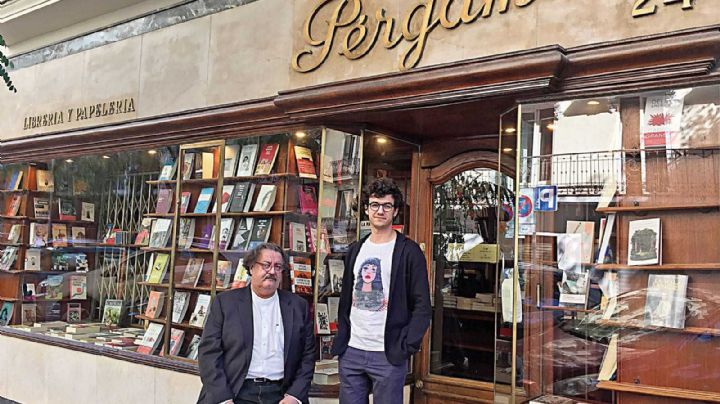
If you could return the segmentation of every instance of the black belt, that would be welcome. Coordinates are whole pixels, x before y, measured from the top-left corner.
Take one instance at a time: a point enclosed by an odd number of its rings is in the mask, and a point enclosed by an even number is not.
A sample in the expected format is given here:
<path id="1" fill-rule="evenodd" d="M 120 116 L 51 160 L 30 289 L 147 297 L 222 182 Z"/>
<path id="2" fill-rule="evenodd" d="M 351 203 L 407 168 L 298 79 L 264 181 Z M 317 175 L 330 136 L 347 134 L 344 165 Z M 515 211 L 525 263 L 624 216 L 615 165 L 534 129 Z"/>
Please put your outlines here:
<path id="1" fill-rule="evenodd" d="M 277 380 L 272 380 L 267 378 L 262 377 L 258 378 L 250 378 L 245 381 L 249 381 L 255 384 L 277 384 L 279 385 L 283 383 L 283 379 Z"/>

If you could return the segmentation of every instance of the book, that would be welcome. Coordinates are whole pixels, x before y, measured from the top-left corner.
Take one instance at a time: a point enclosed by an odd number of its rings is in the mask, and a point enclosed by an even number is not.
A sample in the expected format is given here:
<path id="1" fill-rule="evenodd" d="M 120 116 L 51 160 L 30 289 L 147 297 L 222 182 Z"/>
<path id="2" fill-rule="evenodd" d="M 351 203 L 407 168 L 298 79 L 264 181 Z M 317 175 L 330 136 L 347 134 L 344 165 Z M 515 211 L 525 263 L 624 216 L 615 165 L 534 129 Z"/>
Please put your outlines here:
<path id="1" fill-rule="evenodd" d="M 305 225 L 301 223 L 291 222 L 289 224 L 289 232 L 290 248 L 292 251 L 303 252 L 307 252 L 307 242 L 306 238 Z"/>
<path id="2" fill-rule="evenodd" d="M 316 242 L 317 238 L 317 223 L 308 221 L 306 224 L 306 235 L 308 242 L 308 250 L 313 253 L 317 252 L 317 246 Z"/>
<path id="3" fill-rule="evenodd" d="M 253 211 L 259 211 L 266 212 L 270 211 L 273 206 L 275 202 L 277 189 L 277 185 L 266 184 L 261 185 Z"/>
<path id="4" fill-rule="evenodd" d="M 332 348 L 334 340 L 335 335 L 325 335 L 320 337 L 320 359 L 322 360 L 316 362 L 316 369 L 326 367 L 337 367 L 337 361 L 333 360 L 335 366 L 331 366 L 328 362 L 334 357 L 332 354 Z"/>
<path id="5" fill-rule="evenodd" d="M 316 330 L 317 334 L 322 335 L 326 335 L 331 333 L 329 317 L 328 308 L 326 303 L 317 303 L 315 309 Z"/>
<path id="6" fill-rule="evenodd" d="M 601 264 L 605 263 L 609 246 L 610 246 L 610 241 L 613 231 L 615 219 L 615 212 L 608 215 L 604 228 L 603 227 L 602 236 L 597 258 L 596 263 Z"/>
<path id="7" fill-rule="evenodd" d="M 52 226 L 53 247 L 67 247 L 68 245 L 67 226 L 62 223 L 53 223 Z"/>
<path id="8" fill-rule="evenodd" d="M 2 307 L 0 310 L 0 326 L 7 326 L 11 321 L 13 316 L 14 308 L 14 304 L 10 302 L 3 302 Z"/>
<path id="9" fill-rule="evenodd" d="M 161 283 L 165 277 L 166 272 L 170 259 L 169 254 L 165 253 L 160 253 L 156 254 L 153 254 L 152 259 L 147 276 L 147 283 Z"/>
<path id="10" fill-rule="evenodd" d="M 13 194 L 5 214 L 8 216 L 17 216 L 21 206 L 23 197 L 21 194 Z"/>
<path id="11" fill-rule="evenodd" d="M 94 222 L 95 214 L 95 205 L 92 203 L 85 202 L 81 202 L 81 214 L 80 219 L 81 221 Z"/>
<path id="12" fill-rule="evenodd" d="M 72 226 L 71 229 L 71 241 L 73 245 L 80 245 L 85 244 L 88 240 L 86 239 L 85 228 L 83 227 L 76 226 Z"/>
<path id="13" fill-rule="evenodd" d="M 313 295 L 312 270 L 311 259 L 308 257 L 304 257 L 290 256 L 290 267 L 291 289 L 293 293 L 304 295 Z"/>
<path id="14" fill-rule="evenodd" d="M 238 165 L 236 175 L 241 177 L 248 176 L 252 176 L 254 171 L 259 146 L 256 144 L 247 144 L 242 146 L 241 154 L 238 161 Z"/>
<path id="15" fill-rule="evenodd" d="M 67 311 L 66 318 L 67 322 L 72 324 L 74 323 L 78 323 L 82 321 L 82 307 L 80 303 L 73 303 L 71 302 L 67 304 Z"/>
<path id="16" fill-rule="evenodd" d="M 168 354 L 173 356 L 177 356 L 181 349 L 185 334 L 185 331 L 183 330 L 173 328 L 172 330 L 171 328 L 170 345 L 168 350 Z M 161 354 L 162 357 L 162 351 Z"/>
<path id="17" fill-rule="evenodd" d="M 31 326 L 35 324 L 37 316 L 37 305 L 34 303 L 23 303 L 21 307 L 21 322 L 23 325 L 27 325 Z"/>
<path id="18" fill-rule="evenodd" d="M 161 315 L 165 300 L 165 293 L 160 291 L 152 290 L 149 294 L 146 309 L 144 313 L 145 316 L 152 319 L 156 319 Z"/>
<path id="19" fill-rule="evenodd" d="M 356 198 L 354 189 L 345 189 L 338 192 L 338 202 L 339 200 L 337 211 L 335 217 L 340 218 L 349 218 L 353 217 L 353 205 Z"/>
<path id="20" fill-rule="evenodd" d="M 247 196 L 245 200 L 245 204 L 243 208 L 243 212 L 249 212 L 252 205 L 253 200 L 255 200 L 255 196 L 254 198 L 255 193 L 256 185 L 255 183 L 251 183 L 248 189 Z"/>
<path id="21" fill-rule="evenodd" d="M 230 249 L 235 250 L 246 250 L 252 229 L 253 225 L 253 218 L 239 218 L 237 224 L 235 228 L 235 233 L 233 237 L 232 242 Z"/>
<path id="22" fill-rule="evenodd" d="M 191 325 L 200 327 L 204 327 L 205 322 L 208 312 L 211 298 L 209 294 L 198 294 L 197 301 L 193 312 L 189 321 L 190 326 Z"/>
<path id="23" fill-rule="evenodd" d="M 628 251 L 628 265 L 632 266 L 641 265 L 656 265 L 662 263 L 661 256 L 661 223 L 659 218 L 636 220 L 629 222 Z"/>
<path id="24" fill-rule="evenodd" d="M 199 196 L 195 206 L 194 213 L 207 213 L 211 203 L 214 193 L 214 188 L 210 187 L 202 188 Z"/>
<path id="25" fill-rule="evenodd" d="M 581 242 L 580 246 L 581 252 L 581 263 L 591 263 L 594 255 L 594 231 L 595 223 L 588 221 L 572 221 L 570 220 L 566 222 L 566 233 L 577 233 L 581 235 Z"/>
<path id="26" fill-rule="evenodd" d="M 152 218 L 143 218 L 141 223 L 140 230 L 137 235 L 134 243 L 137 245 L 146 246 L 149 244 L 151 231 L 153 225 L 154 219 Z"/>
<path id="27" fill-rule="evenodd" d="M 121 317 L 123 309 L 123 300 L 119 299 L 107 299 L 104 306 L 103 310 L 102 323 L 108 326 L 118 326 L 121 321 Z"/>
<path id="28" fill-rule="evenodd" d="M 337 331 L 338 316 L 339 304 L 340 297 L 328 297 L 327 303 L 328 305 L 328 312 L 331 330 L 332 331 Z"/>
<path id="29" fill-rule="evenodd" d="M 234 185 L 224 185 L 222 189 L 222 194 L 220 198 L 216 198 L 214 205 L 213 203 L 212 213 L 216 213 L 218 203 L 220 203 L 221 213 L 227 212 L 231 202 L 234 190 Z"/>
<path id="30" fill-rule="evenodd" d="M 42 247 L 48 244 L 48 223 L 41 223 L 31 222 L 30 225 L 30 239 L 29 237 L 31 247 Z"/>
<path id="31" fill-rule="evenodd" d="M 15 224 L 11 225 L 10 230 L 8 233 L 7 242 L 10 244 L 15 244 L 19 242 L 21 236 L 22 230 L 22 226 L 19 224 Z"/>
<path id="32" fill-rule="evenodd" d="M 187 191 L 181 193 L 180 213 L 183 214 L 187 213 L 191 200 L 191 192 Z"/>
<path id="33" fill-rule="evenodd" d="M 179 222 L 178 237 L 178 241 L 177 245 L 178 249 L 185 250 L 190 249 L 194 240 L 195 228 L 195 219 L 191 218 L 180 218 Z"/>
<path id="34" fill-rule="evenodd" d="M 70 221 L 77 220 L 77 215 L 75 207 L 72 201 L 64 199 L 58 199 L 58 204 L 59 220 L 68 220 Z"/>
<path id="35" fill-rule="evenodd" d="M 187 180 L 191 179 L 194 172 L 194 163 L 195 153 L 184 153 L 183 164 L 182 179 Z"/>
<path id="36" fill-rule="evenodd" d="M 224 251 L 230 244 L 231 237 L 233 233 L 234 224 L 234 220 L 231 218 L 221 218 L 220 230 L 219 249 Z M 212 239 L 210 245 L 213 245 L 214 239 Z"/>
<path id="37" fill-rule="evenodd" d="M 343 278 L 344 272 L 344 261 L 337 259 L 329 259 L 328 263 L 330 278 L 331 293 L 340 293 L 342 289 Z"/>
<path id="38" fill-rule="evenodd" d="M 272 171 L 279 149 L 279 144 L 274 143 L 272 144 L 268 144 L 262 145 L 258 158 L 257 165 L 255 171 L 255 175 L 269 175 Z"/>
<path id="39" fill-rule="evenodd" d="M 166 163 L 162 166 L 161 172 L 158 179 L 160 181 L 169 181 L 173 179 L 175 177 L 176 165 L 174 161 Z"/>
<path id="40" fill-rule="evenodd" d="M 543 395 L 543 396 L 530 400 L 528 404 L 576 404 L 576 401 L 569 398 L 564 397 L 555 395 Z"/>
<path id="41" fill-rule="evenodd" d="M 211 244 L 215 236 L 216 229 L 214 224 L 208 221 L 203 228 L 201 235 L 197 240 L 196 247 L 199 248 L 205 249 L 214 248 Z"/>
<path id="42" fill-rule="evenodd" d="M 3 251 L 2 256 L 0 256 L 0 270 L 7 271 L 11 270 L 12 266 L 16 259 L 18 252 L 18 247 L 8 246 Z"/>
<path id="43" fill-rule="evenodd" d="M 329 218 L 331 217 L 335 217 L 337 206 L 338 187 L 335 185 L 330 183 L 326 183 L 323 187 L 323 194 L 321 199 L 319 202 L 319 215 Z"/>
<path id="44" fill-rule="evenodd" d="M 150 323 L 150 324 L 145 332 L 137 350 L 138 353 L 148 355 L 152 355 L 156 351 L 162 340 L 163 331 L 164 327 L 162 324 L 154 323 Z"/>
<path id="45" fill-rule="evenodd" d="M 149 243 L 149 247 L 154 248 L 165 248 L 169 240 L 171 233 L 172 219 L 166 218 L 161 218 L 155 220 L 152 226 Z"/>
<path id="46" fill-rule="evenodd" d="M 21 171 L 14 171 L 11 176 L 9 180 L 8 184 L 6 188 L 9 190 L 17 190 L 21 189 L 22 180 L 23 176 L 23 171 L 19 170 Z"/>
<path id="47" fill-rule="evenodd" d="M 190 258 L 184 268 L 183 275 L 180 284 L 184 286 L 189 286 L 196 287 L 203 269 L 204 262 L 204 258 Z"/>
<path id="48" fill-rule="evenodd" d="M 619 334 L 613 333 L 604 356 L 599 372 L 598 377 L 598 381 L 609 381 L 615 373 L 617 369 L 617 358 L 618 342 Z"/>
<path id="49" fill-rule="evenodd" d="M 49 218 L 50 212 L 49 213 L 50 207 L 50 203 L 48 198 L 42 198 L 34 197 L 33 200 L 34 214 L 35 218 Z"/>
<path id="50" fill-rule="evenodd" d="M 74 275 L 70 277 L 70 300 L 87 300 L 87 280 L 86 276 Z"/>
<path id="51" fill-rule="evenodd" d="M 200 340 L 200 335 L 195 334 L 190 342 L 186 358 L 193 360 L 197 360 L 198 358 L 198 351 Z"/>
<path id="52" fill-rule="evenodd" d="M 648 277 L 648 282 L 644 312 L 644 316 L 646 325 L 679 329 L 683 329 L 685 325 L 685 318 L 686 294 L 688 282 L 688 275 L 670 275 L 650 274 Z"/>
<path id="53" fill-rule="evenodd" d="M 201 178 L 206 179 L 211 179 L 215 178 L 214 168 L 215 158 L 215 154 L 211 152 L 202 152 L 202 173 Z"/>
<path id="54" fill-rule="evenodd" d="M 250 278 L 249 274 L 243 263 L 242 257 L 237 264 L 236 269 L 231 286 L 232 289 L 242 288 L 247 286 L 249 284 Z"/>
<path id="55" fill-rule="evenodd" d="M 302 214 L 317 215 L 318 211 L 317 200 L 317 192 L 315 186 L 311 185 L 301 185 L 298 189 L 298 197 L 300 208 Z"/>
<path id="56" fill-rule="evenodd" d="M 557 263 L 559 269 L 562 270 L 562 280 L 558 284 L 560 291 L 560 305 L 585 305 L 587 301 L 587 295 L 589 288 L 589 271 L 583 270 L 581 263 L 581 243 L 582 235 L 577 233 L 567 233 L 557 235 Z"/>
<path id="57" fill-rule="evenodd" d="M 267 242 L 269 238 L 272 224 L 272 218 L 256 218 L 254 221 L 253 227 L 247 247 L 248 250 L 254 248 L 259 244 Z"/>
<path id="58" fill-rule="evenodd" d="M 188 308 L 190 297 L 190 292 L 182 291 L 174 291 L 173 304 L 172 322 L 176 323 L 180 323 L 185 317 Z"/>
<path id="59" fill-rule="evenodd" d="M 216 286 L 219 288 L 229 288 L 232 278 L 232 264 L 230 261 L 222 260 L 218 260 L 217 265 Z"/>
<path id="60" fill-rule="evenodd" d="M 26 251 L 25 258 L 25 262 L 24 269 L 28 271 L 37 271 L 41 270 L 41 255 L 42 249 L 30 248 Z"/>
<path id="61" fill-rule="evenodd" d="M 45 298 L 47 300 L 59 300 L 63 299 L 63 275 L 50 275 L 44 281 L 46 289 Z"/>
<path id="62" fill-rule="evenodd" d="M 172 206 L 173 196 L 174 191 L 172 189 L 164 188 L 158 190 L 157 203 L 156 201 L 155 213 L 160 214 L 168 214 L 170 211 Z"/>
<path id="63" fill-rule="evenodd" d="M 36 172 L 36 180 L 37 190 L 43 192 L 54 192 L 54 177 L 52 172 L 48 170 L 44 170 L 38 169 Z"/>
<path id="64" fill-rule="evenodd" d="M 35 283 L 25 283 L 23 287 L 24 287 L 23 292 L 23 299 L 26 300 L 35 300 L 37 294 L 36 290 L 36 286 Z"/>
<path id="65" fill-rule="evenodd" d="M 680 134 L 683 117 L 684 95 L 674 93 L 664 93 L 660 95 L 648 96 L 642 116 L 640 137 L 642 148 L 666 147 L 671 148 L 678 142 L 674 141 Z"/>
<path id="66" fill-rule="evenodd" d="M 223 174 L 225 178 L 234 176 L 236 171 L 240 149 L 240 145 L 233 144 L 233 145 L 225 145 L 224 165 Z"/>
<path id="67" fill-rule="evenodd" d="M 234 188 L 232 192 L 232 196 L 229 208 L 228 209 L 229 212 L 242 212 L 246 203 L 246 200 L 248 196 L 248 192 L 250 189 L 250 183 L 246 182 L 242 182 L 234 185 Z"/>
<path id="68" fill-rule="evenodd" d="M 313 376 L 312 383 L 319 385 L 335 385 L 340 384 L 339 372 L 337 368 L 333 369 L 324 369 L 316 370 Z"/>
<path id="69" fill-rule="evenodd" d="M 299 177 L 306 178 L 317 179 L 317 175 L 315 169 L 315 165 L 313 159 L 312 152 L 309 148 L 301 146 L 294 146 L 295 156 L 297 167 Z"/>

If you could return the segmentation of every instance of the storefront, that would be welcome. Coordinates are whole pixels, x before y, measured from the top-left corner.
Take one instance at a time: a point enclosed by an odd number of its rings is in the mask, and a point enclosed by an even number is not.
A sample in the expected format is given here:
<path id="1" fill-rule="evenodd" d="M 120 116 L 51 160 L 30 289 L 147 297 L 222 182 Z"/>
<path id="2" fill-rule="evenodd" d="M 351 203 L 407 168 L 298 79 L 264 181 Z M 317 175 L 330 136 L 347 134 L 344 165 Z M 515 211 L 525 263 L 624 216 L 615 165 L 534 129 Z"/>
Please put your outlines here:
<path id="1" fill-rule="evenodd" d="M 358 204 L 360 185 L 384 175 L 400 183 L 407 200 L 395 227 L 420 243 L 430 267 L 433 320 L 422 350 L 414 359 L 407 383 L 414 403 L 524 402 L 555 394 L 577 402 L 635 402 L 720 401 L 716 372 L 719 310 L 712 293 L 720 256 L 715 246 L 720 238 L 720 78 L 716 67 L 720 46 L 720 21 L 711 5 L 687 1 L 591 2 L 537 1 L 295 1 L 262 0 L 35 64 L 22 54 L 12 75 L 20 93 L 1 95 L 3 198 L 0 298 L 14 327 L 0 328 L 1 366 L 16 370 L 0 382 L 0 395 L 23 402 L 81 402 L 99 399 L 98 388 L 73 389 L 67 375 L 57 378 L 58 358 L 86 371 L 83 376 L 117 397 L 154 397 L 154 402 L 191 402 L 200 386 L 192 347 L 202 331 L 203 312 L 214 295 L 243 284 L 241 254 L 251 243 L 267 239 L 281 244 L 293 258 L 284 286 L 314 303 L 319 359 L 325 359 L 333 334 L 332 317 L 339 286 L 334 277 L 346 246 L 366 231 Z M 35 323 L 79 321 L 83 323 L 108 323 L 114 326 L 85 332 Z M 338 387 L 316 384 L 312 391 L 318 402 L 336 397 Z M 24 363 L 20 352 L 36 352 L 32 364 Z M 28 383 L 42 368 L 42 387 Z"/>

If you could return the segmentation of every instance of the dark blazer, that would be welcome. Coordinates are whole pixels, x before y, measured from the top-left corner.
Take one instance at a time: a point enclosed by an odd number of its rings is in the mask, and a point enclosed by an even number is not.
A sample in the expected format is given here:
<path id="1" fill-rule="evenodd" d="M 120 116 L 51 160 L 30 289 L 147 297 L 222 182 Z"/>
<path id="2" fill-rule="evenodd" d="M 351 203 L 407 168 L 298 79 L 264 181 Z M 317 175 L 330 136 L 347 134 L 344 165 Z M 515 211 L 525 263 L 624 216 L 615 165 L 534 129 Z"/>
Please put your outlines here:
<path id="1" fill-rule="evenodd" d="M 228 291 L 217 295 L 210 309 L 199 347 L 199 369 L 203 386 L 197 403 L 208 404 L 218 404 L 237 396 L 247 375 L 251 360 L 253 345 L 253 321 L 252 300 L 250 287 Z M 315 359 L 315 342 L 312 319 L 309 315 L 308 304 L 304 299 L 284 290 L 278 290 L 280 307 L 284 329 L 284 377 L 282 387 L 285 393 L 293 396 L 304 403 L 308 403 L 308 394 L 314 371 Z"/>
<path id="2" fill-rule="evenodd" d="M 430 323 L 431 315 L 430 299 L 426 259 L 418 244 L 398 232 L 392 258 L 392 268 L 389 297 L 384 335 L 385 354 L 389 362 L 395 365 L 401 365 L 413 354 L 420 349 L 423 337 Z M 351 245 L 345 258 L 345 268 L 338 312 L 338 332 L 333 344 L 332 355 L 341 355 L 347 348 L 350 337 L 350 314 L 355 280 L 353 268 L 361 247 L 368 237 Z"/>

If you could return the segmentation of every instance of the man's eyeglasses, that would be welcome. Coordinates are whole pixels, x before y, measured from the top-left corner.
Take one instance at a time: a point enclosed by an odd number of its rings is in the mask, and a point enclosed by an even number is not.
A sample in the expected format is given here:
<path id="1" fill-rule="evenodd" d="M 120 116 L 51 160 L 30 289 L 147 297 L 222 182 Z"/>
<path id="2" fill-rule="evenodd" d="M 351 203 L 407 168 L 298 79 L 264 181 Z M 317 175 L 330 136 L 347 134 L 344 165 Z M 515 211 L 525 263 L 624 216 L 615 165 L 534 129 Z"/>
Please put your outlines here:
<path id="1" fill-rule="evenodd" d="M 269 272 L 272 267 L 275 271 L 277 273 L 283 272 L 285 268 L 284 264 L 273 264 L 269 262 L 256 262 L 256 264 L 260 266 L 265 272 Z"/>
<path id="2" fill-rule="evenodd" d="M 382 208 L 384 212 L 391 211 L 394 209 L 394 205 L 391 203 L 384 203 L 382 204 L 375 202 L 368 204 L 369 211 L 377 212 L 382 206 Z"/>

